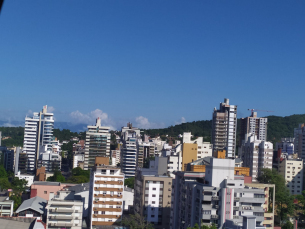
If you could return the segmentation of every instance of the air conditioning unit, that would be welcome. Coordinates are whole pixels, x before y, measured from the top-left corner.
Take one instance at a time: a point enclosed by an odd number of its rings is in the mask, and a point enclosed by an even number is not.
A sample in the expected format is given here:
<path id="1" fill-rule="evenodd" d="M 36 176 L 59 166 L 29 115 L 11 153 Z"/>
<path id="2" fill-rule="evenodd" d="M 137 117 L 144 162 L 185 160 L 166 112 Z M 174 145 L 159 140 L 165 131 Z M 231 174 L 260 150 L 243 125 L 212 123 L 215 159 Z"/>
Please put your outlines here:
<path id="1" fill-rule="evenodd" d="M 113 194 L 110 195 L 113 196 Z"/>
<path id="2" fill-rule="evenodd" d="M 105 184 L 107 181 L 104 181 Z"/>
<path id="3" fill-rule="evenodd" d="M 117 215 L 117 217 L 120 217 L 120 215 Z"/>
<path id="4" fill-rule="evenodd" d="M 95 196 L 98 196 L 98 194 L 95 194 Z"/>
<path id="5" fill-rule="evenodd" d="M 98 203 L 97 199 L 95 202 L 96 203 Z"/>
<path id="6" fill-rule="evenodd" d="M 118 198 L 119 197 L 122 195 L 118 194 Z"/>
<path id="7" fill-rule="evenodd" d="M 97 214 L 94 214 L 94 216 L 97 216 Z"/>
<path id="8" fill-rule="evenodd" d="M 106 194 L 103 194 L 104 197 Z"/>
<path id="9" fill-rule="evenodd" d="M 105 203 L 105 201 L 102 202 Z"/>

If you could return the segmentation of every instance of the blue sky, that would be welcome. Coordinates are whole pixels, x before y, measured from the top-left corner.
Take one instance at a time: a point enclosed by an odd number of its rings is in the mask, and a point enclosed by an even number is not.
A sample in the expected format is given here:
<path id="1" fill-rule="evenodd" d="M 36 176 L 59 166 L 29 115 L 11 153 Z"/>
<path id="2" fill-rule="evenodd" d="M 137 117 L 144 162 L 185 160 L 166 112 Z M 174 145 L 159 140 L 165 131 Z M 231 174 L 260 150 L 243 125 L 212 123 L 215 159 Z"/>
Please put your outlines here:
<path id="1" fill-rule="evenodd" d="M 54 0 L 50 1 L 32 0 L 5 0 L 0 17 L 0 61 L 1 95 L 0 120 L 23 120 L 26 114 L 39 110 L 46 104 L 52 107 L 56 120 L 78 123 L 85 122 L 92 124 L 96 115 L 103 117 L 103 123 L 118 128 L 129 121 L 140 127 L 151 128 L 173 125 L 182 121 L 190 121 L 211 119 L 213 108 L 218 107 L 225 97 L 229 98 L 231 104 L 238 105 L 238 116 L 244 117 L 250 114 L 248 108 L 275 111 L 271 113 L 259 113 L 260 117 L 271 114 L 281 116 L 304 113 L 302 91 L 305 80 L 305 1 L 216 1 L 198 0 L 186 1 L 140 0 L 136 1 L 98 0 L 87 1 L 81 0 Z"/>

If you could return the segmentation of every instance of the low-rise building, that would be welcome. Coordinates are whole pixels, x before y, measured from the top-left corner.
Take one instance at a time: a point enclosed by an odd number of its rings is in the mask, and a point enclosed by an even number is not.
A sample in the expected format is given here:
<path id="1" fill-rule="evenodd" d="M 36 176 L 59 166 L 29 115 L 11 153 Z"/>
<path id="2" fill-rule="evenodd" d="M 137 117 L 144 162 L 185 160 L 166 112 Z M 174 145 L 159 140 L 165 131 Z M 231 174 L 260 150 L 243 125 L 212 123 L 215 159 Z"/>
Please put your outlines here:
<path id="1" fill-rule="evenodd" d="M 50 199 L 46 208 L 47 210 L 47 228 L 65 228 L 78 229 L 82 229 L 83 204 L 82 200 L 76 197 L 73 192 L 67 189 L 63 189 L 54 194 L 50 195 Z"/>
<path id="2" fill-rule="evenodd" d="M 118 167 L 112 166 L 109 165 L 109 157 L 96 157 L 94 169 L 91 170 L 90 182 L 89 201 L 89 216 L 90 228 L 95 228 L 99 226 L 103 226 L 112 225 L 116 222 L 122 219 L 123 205 L 124 184 L 124 180 L 125 176 Z"/>
<path id="3" fill-rule="evenodd" d="M 12 216 L 13 212 L 14 201 L 13 200 L 9 200 L 9 195 L 7 191 L 4 191 L 0 192 L 0 216 Z"/>
<path id="4" fill-rule="evenodd" d="M 49 196 L 53 193 L 53 194 L 62 189 L 65 187 L 68 187 L 66 188 L 77 185 L 75 184 L 66 184 L 58 182 L 49 182 L 35 181 L 31 186 L 31 193 L 30 197 L 32 198 L 33 197 L 38 196 L 44 199 L 49 200 Z"/>
<path id="5" fill-rule="evenodd" d="M 25 186 L 29 187 L 33 184 L 34 180 L 34 175 L 24 174 L 20 174 L 20 170 L 17 175 L 14 176 L 17 177 L 20 179 L 26 180 L 27 181 L 27 185 Z"/>
<path id="6" fill-rule="evenodd" d="M 84 163 L 84 153 L 80 154 L 77 154 L 73 155 L 73 168 L 80 167 L 82 166 L 80 165 Z"/>
<path id="7" fill-rule="evenodd" d="M 34 217 L 38 219 L 39 220 L 41 220 L 43 216 L 46 212 L 45 213 L 45 208 L 47 204 L 47 200 L 44 199 L 40 197 L 37 196 L 24 201 L 23 201 L 16 211 L 18 217 Z"/>

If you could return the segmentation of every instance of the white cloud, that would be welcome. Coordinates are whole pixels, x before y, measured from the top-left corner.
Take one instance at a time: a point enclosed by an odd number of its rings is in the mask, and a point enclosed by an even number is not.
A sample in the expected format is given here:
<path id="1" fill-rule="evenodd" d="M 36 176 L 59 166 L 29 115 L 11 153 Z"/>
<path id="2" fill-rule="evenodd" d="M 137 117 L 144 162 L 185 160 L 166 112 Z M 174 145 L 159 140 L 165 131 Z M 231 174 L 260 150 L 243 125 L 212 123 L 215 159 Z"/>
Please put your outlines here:
<path id="1" fill-rule="evenodd" d="M 55 109 L 53 106 L 48 106 L 47 109 L 48 114 L 49 113 L 53 113 Z"/>
<path id="2" fill-rule="evenodd" d="M 3 126 L 6 127 L 15 127 L 17 126 L 10 123 L 4 123 Z"/>
<path id="3" fill-rule="evenodd" d="M 186 122 L 186 119 L 183 117 L 182 116 L 180 120 L 175 122 L 176 125 L 181 124 Z"/>
<path id="4" fill-rule="evenodd" d="M 136 117 L 136 127 L 144 129 L 147 129 L 151 127 L 151 124 L 146 117 L 140 116 L 138 117 Z"/>
<path id="5" fill-rule="evenodd" d="M 85 114 L 78 111 L 79 110 L 70 113 L 71 121 L 73 123 L 77 123 L 88 124 L 92 125 L 95 124 L 97 118 L 99 117 L 101 120 L 102 125 L 108 126 L 112 129 L 116 129 L 113 127 L 115 126 L 113 122 L 108 116 L 108 114 L 99 109 L 97 109 L 95 110 Z"/>
<path id="6" fill-rule="evenodd" d="M 148 129 L 163 128 L 165 127 L 164 123 L 154 123 L 149 121 L 148 118 L 141 116 L 139 116 L 135 118 L 135 125 L 133 126 L 143 129 Z"/>
<path id="7" fill-rule="evenodd" d="M 28 110 L 28 113 L 27 111 L 26 116 L 32 116 L 33 115 L 33 111 L 32 110 Z"/>

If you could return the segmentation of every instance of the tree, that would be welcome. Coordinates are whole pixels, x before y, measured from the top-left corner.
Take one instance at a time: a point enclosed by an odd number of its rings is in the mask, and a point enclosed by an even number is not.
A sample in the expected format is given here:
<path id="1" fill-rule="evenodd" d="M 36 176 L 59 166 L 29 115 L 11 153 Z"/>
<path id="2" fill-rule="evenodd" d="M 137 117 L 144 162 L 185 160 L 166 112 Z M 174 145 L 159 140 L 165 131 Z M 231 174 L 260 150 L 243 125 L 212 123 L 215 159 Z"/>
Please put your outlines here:
<path id="1" fill-rule="evenodd" d="M 262 183 L 271 184 L 275 184 L 275 202 L 276 208 L 274 209 L 278 212 L 277 213 L 280 218 L 280 223 L 281 225 L 282 221 L 288 219 L 288 215 L 292 215 L 294 210 L 294 205 L 293 203 L 294 197 L 290 195 L 289 191 L 285 184 L 285 180 L 283 176 L 282 175 L 278 173 L 278 171 L 274 169 L 270 170 L 271 169 L 262 168 L 260 174 L 257 178 L 258 181 Z"/>
<path id="2" fill-rule="evenodd" d="M 9 199 L 14 201 L 14 210 L 15 212 L 20 205 L 21 205 L 22 201 L 21 195 L 15 194 L 15 193 L 9 197 Z"/>
<path id="3" fill-rule="evenodd" d="M 12 182 L 11 182 L 14 192 L 22 194 L 25 191 L 27 183 L 29 183 L 24 179 L 19 179 L 18 177 L 14 177 L 12 180 Z"/>
<path id="4" fill-rule="evenodd" d="M 0 165 L 0 178 L 7 178 L 8 176 L 6 171 L 3 165 Z"/>
<path id="5" fill-rule="evenodd" d="M 4 189 L 8 189 L 11 188 L 11 184 L 8 180 L 8 178 L 0 178 L 0 191 Z"/>
<path id="6" fill-rule="evenodd" d="M 134 214 L 136 215 L 131 215 L 123 216 L 123 220 L 121 222 L 122 225 L 130 228 L 131 229 L 152 229 L 154 228 L 152 224 L 146 221 L 144 217 L 143 217 L 137 213 Z"/>
<path id="7" fill-rule="evenodd" d="M 134 187 L 135 177 L 133 177 L 125 179 L 124 183 L 125 183 L 126 186 L 132 189 L 134 189 Z"/>
<path id="8" fill-rule="evenodd" d="M 203 225 L 200 227 L 199 226 L 197 223 L 193 226 L 195 227 L 189 227 L 186 229 L 217 229 L 217 226 L 213 223 L 211 226 Z"/>
<path id="9" fill-rule="evenodd" d="M 50 177 L 48 177 L 47 181 L 58 182 L 65 182 L 65 178 L 61 173 L 60 171 L 56 170 L 54 171 L 54 175 Z"/>
<path id="10" fill-rule="evenodd" d="M 286 223 L 282 225 L 282 229 L 293 229 L 294 227 L 294 225 L 289 221 L 286 222 Z"/>

